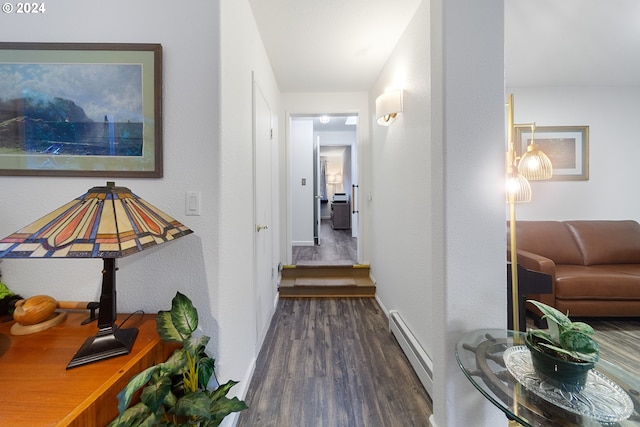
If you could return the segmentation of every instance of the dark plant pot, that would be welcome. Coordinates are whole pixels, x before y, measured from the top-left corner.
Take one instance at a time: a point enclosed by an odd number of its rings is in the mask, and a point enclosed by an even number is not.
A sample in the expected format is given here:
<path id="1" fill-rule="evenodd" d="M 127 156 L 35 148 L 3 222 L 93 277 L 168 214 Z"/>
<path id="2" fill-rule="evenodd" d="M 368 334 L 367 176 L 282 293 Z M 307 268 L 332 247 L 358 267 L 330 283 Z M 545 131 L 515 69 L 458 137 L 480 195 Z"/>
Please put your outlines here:
<path id="1" fill-rule="evenodd" d="M 580 391 L 585 385 L 589 371 L 595 366 L 595 362 L 576 362 L 564 360 L 546 353 L 542 351 L 529 342 L 529 338 L 527 335 L 525 342 L 531 353 L 532 363 L 535 371 L 537 375 L 548 383 L 557 388 L 572 392 Z"/>

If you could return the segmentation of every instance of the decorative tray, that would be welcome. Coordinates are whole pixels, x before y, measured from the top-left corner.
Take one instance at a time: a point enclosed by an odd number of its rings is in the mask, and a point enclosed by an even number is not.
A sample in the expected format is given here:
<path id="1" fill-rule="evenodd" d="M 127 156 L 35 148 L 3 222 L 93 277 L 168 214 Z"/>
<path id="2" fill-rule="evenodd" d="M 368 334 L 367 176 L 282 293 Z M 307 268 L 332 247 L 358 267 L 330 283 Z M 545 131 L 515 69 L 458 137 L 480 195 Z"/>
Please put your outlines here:
<path id="1" fill-rule="evenodd" d="M 506 367 L 513 377 L 529 391 L 548 402 L 576 414 L 589 417 L 603 423 L 613 423 L 625 420 L 633 413 L 634 408 L 632 400 L 623 389 L 603 374 L 594 369 L 590 371 L 584 388 L 578 392 L 569 392 L 552 386 L 538 377 L 534 370 L 531 360 L 530 351 L 524 346 L 515 346 L 507 349 L 503 355 Z"/>

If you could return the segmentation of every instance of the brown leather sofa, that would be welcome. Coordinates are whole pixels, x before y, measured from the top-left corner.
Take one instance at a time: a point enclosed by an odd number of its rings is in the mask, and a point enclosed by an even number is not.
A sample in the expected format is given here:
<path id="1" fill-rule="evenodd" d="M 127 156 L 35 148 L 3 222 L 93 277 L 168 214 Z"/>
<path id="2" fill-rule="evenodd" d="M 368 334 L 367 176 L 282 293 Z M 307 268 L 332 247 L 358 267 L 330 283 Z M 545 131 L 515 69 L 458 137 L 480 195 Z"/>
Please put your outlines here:
<path id="1" fill-rule="evenodd" d="M 597 316 L 606 317 L 629 317 L 640 316 L 640 225 L 636 221 L 626 220 L 607 221 L 603 220 L 584 220 L 580 221 L 516 221 L 516 230 L 518 263 L 528 269 L 542 272 L 552 276 L 553 290 L 551 294 L 529 295 L 526 297 L 544 302 L 573 317 Z"/>

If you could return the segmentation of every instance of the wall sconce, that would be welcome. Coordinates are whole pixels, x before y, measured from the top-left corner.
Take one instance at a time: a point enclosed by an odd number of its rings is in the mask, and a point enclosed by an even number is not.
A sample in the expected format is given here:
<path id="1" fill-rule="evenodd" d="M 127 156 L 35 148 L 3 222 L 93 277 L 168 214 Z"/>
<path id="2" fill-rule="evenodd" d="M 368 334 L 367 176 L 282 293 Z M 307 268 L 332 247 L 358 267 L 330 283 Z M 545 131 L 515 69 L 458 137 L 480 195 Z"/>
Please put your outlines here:
<path id="1" fill-rule="evenodd" d="M 376 119 L 378 124 L 382 126 L 389 126 L 397 116 L 397 114 L 403 112 L 403 89 L 398 89 L 392 91 L 386 92 L 376 98 Z"/>

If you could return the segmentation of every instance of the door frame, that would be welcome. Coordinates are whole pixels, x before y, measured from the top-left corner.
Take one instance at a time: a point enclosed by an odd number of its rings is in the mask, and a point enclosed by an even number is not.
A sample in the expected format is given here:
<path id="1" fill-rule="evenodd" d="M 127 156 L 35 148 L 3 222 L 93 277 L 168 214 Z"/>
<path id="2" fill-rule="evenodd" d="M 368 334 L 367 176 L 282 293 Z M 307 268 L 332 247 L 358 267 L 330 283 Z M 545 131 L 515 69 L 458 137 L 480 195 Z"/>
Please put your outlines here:
<path id="1" fill-rule="evenodd" d="M 363 125 L 363 114 L 359 111 L 345 111 L 338 108 L 329 108 L 318 111 L 310 112 L 285 111 L 285 143 L 286 183 L 286 213 L 286 263 L 291 265 L 293 261 L 292 238 L 292 225 L 293 221 L 292 202 L 291 161 L 291 123 L 293 118 L 298 117 L 315 117 L 324 115 L 343 116 L 355 116 L 359 119 L 356 125 L 356 137 L 355 144 L 351 145 L 352 163 L 357 164 L 356 173 L 352 173 L 352 183 L 358 186 L 362 179 L 361 154 L 360 144 L 361 128 Z M 361 257 L 362 227 L 363 221 L 359 217 L 363 211 L 359 209 L 359 213 L 352 213 L 353 234 L 357 233 L 357 247 L 356 251 L 357 255 L 357 263 L 362 263 Z M 360 198 L 357 190 L 355 193 L 357 200 L 351 200 L 352 206 L 360 206 Z M 344 190 L 349 193 L 352 189 Z M 314 176 L 314 186 L 316 178 L 318 177 Z M 325 111 L 332 111 L 330 114 Z"/>

